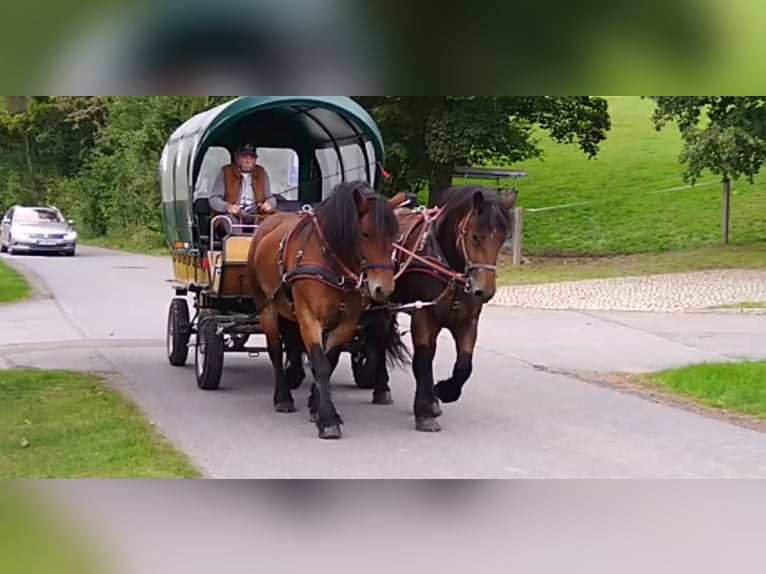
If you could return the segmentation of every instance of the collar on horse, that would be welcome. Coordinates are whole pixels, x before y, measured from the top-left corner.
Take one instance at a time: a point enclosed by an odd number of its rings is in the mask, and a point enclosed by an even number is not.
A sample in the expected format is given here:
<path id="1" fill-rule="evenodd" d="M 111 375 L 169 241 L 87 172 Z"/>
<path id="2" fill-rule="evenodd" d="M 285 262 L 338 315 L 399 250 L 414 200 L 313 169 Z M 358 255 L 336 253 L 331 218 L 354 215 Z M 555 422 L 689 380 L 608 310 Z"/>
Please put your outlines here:
<path id="1" fill-rule="evenodd" d="M 394 265 L 376 265 L 370 264 L 359 254 L 360 269 L 358 273 L 354 272 L 337 257 L 330 247 L 313 210 L 307 205 L 301 213 L 302 219 L 282 241 L 280 245 L 279 264 L 283 287 L 288 298 L 292 304 L 292 283 L 299 279 L 316 281 L 330 288 L 346 293 L 350 291 L 360 293 L 365 299 L 367 286 L 366 273 L 370 270 L 394 270 Z M 287 250 L 297 234 L 304 229 L 309 220 L 321 243 L 321 251 L 323 255 L 332 259 L 340 272 L 320 263 L 303 264 L 303 250 L 297 252 L 297 266 L 289 272 L 286 267 L 286 258 Z"/>

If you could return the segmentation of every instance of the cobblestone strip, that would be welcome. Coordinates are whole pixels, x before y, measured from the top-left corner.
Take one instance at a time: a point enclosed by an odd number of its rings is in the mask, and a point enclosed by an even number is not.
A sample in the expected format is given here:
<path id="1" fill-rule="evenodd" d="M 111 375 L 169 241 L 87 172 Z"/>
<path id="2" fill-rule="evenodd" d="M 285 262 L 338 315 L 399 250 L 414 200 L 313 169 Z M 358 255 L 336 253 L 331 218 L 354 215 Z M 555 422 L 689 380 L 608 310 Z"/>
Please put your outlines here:
<path id="1" fill-rule="evenodd" d="M 583 281 L 538 285 L 501 287 L 492 303 L 496 306 L 568 310 L 609 310 L 671 312 L 700 311 L 722 306 L 766 302 L 766 271 L 720 271 Z"/>

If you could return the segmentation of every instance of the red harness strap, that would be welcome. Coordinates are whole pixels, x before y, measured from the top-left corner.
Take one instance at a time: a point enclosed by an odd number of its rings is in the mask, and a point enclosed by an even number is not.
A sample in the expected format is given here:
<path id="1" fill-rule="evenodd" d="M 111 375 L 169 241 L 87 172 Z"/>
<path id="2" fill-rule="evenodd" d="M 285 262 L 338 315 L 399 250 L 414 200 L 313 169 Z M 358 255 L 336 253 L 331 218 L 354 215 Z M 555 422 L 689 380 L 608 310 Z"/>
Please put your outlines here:
<path id="1" fill-rule="evenodd" d="M 407 272 L 421 272 L 443 281 L 467 284 L 468 280 L 463 274 L 454 271 L 437 259 L 418 255 L 425 247 L 426 242 L 431 235 L 436 221 L 443 215 L 443 209 L 435 208 L 429 211 L 420 213 L 419 219 L 402 239 L 394 244 L 394 249 L 407 256 L 407 260 L 402 265 L 396 276 L 397 280 Z M 412 251 L 404 247 L 412 237 L 416 229 L 423 224 L 422 230 Z M 416 261 L 427 267 L 425 269 L 411 268 L 412 262 Z"/>

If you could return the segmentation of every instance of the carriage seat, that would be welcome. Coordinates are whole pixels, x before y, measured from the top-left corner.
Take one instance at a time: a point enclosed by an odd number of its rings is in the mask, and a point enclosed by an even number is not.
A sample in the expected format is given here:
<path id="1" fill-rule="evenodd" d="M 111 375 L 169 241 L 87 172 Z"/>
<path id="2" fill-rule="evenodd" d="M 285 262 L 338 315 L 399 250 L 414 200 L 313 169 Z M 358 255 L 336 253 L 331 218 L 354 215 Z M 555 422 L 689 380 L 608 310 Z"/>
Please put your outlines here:
<path id="1" fill-rule="evenodd" d="M 213 213 L 207 198 L 201 198 L 194 201 L 193 205 L 194 227 L 194 238 L 196 243 L 205 247 L 210 245 L 210 227 L 213 216 Z M 216 238 L 213 244 L 213 251 L 221 251 L 223 247 L 223 242 Z"/>

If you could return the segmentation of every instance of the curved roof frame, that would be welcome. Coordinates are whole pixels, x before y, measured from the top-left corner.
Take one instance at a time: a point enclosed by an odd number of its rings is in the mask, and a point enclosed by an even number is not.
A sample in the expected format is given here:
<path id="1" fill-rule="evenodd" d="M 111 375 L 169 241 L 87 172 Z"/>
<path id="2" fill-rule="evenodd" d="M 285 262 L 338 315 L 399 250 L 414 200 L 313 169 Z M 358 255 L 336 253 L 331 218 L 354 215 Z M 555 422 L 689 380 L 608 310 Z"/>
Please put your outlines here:
<path id="1" fill-rule="evenodd" d="M 365 139 L 373 143 L 377 162 L 383 163 L 385 159 L 385 148 L 380 131 L 374 120 L 364 108 L 347 96 L 242 96 L 192 117 L 175 131 L 169 139 L 168 144 L 183 140 L 197 141 L 196 146 L 189 158 L 192 169 L 190 184 L 195 184 L 206 153 L 228 129 L 249 116 L 262 112 L 279 109 L 285 110 L 290 109 L 295 111 L 296 115 L 305 115 L 327 136 L 327 141 L 315 140 L 315 146 L 322 147 L 328 144 L 334 146 L 343 167 L 339 141 L 351 138 L 358 140 Z M 318 109 L 333 111 L 350 129 L 350 134 L 336 134 L 312 112 Z M 370 168 L 370 160 L 366 145 L 361 145 L 366 163 Z"/>

